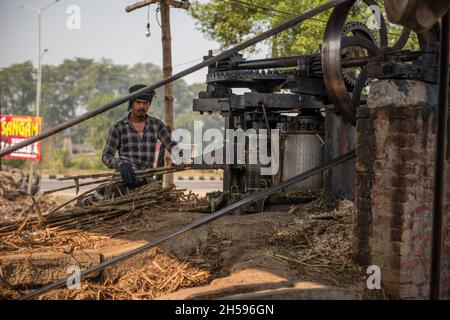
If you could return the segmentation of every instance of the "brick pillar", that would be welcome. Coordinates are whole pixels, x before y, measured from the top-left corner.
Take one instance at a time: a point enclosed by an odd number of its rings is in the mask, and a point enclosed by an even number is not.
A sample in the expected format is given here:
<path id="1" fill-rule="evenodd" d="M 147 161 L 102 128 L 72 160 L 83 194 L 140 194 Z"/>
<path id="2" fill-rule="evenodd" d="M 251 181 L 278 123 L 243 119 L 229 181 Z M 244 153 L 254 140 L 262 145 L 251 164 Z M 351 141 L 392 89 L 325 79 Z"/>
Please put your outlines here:
<path id="1" fill-rule="evenodd" d="M 437 104 L 437 87 L 416 81 L 383 80 L 372 83 L 368 105 L 359 108 L 357 126 L 356 204 L 357 209 L 354 244 L 356 260 L 364 265 L 374 264 L 380 266 L 383 287 L 393 298 L 428 298 L 429 285 L 431 250 L 433 183 L 435 152 L 435 112 Z M 450 206 L 450 156 L 447 152 L 446 182 L 447 202 L 444 229 L 442 271 L 442 297 L 450 299 Z"/>

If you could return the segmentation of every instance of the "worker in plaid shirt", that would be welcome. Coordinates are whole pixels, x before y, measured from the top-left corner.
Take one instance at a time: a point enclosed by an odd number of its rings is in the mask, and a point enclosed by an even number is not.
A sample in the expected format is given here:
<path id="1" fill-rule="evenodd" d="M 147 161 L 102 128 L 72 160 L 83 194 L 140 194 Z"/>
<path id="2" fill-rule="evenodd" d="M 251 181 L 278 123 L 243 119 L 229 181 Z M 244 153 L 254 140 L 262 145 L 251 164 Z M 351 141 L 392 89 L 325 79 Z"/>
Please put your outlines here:
<path id="1" fill-rule="evenodd" d="M 129 102 L 129 114 L 124 118 L 117 122 L 110 130 L 102 156 L 102 160 L 105 165 L 112 169 L 118 169 L 125 184 L 130 187 L 137 187 L 137 182 L 135 174 L 135 170 L 152 169 L 156 153 L 157 141 L 159 139 L 166 148 L 168 150 L 172 152 L 176 148 L 182 158 L 182 151 L 177 147 L 177 143 L 172 141 L 170 129 L 160 120 L 147 114 L 150 108 L 152 100 L 154 96 L 154 92 L 139 95 L 136 99 Z M 137 85 L 130 88 L 129 93 L 137 91 L 145 87 L 145 85 Z"/>

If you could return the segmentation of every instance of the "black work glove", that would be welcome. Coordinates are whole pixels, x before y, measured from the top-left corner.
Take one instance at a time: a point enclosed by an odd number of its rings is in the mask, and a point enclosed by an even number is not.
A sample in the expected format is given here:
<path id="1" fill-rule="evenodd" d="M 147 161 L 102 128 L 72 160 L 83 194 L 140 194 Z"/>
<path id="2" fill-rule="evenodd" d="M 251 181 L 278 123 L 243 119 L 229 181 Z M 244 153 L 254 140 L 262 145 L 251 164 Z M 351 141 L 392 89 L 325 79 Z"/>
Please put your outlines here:
<path id="1" fill-rule="evenodd" d="M 136 183 L 136 178 L 135 173 L 131 164 L 132 163 L 124 163 L 119 166 L 119 169 L 122 179 L 126 185 L 130 187 L 134 187 Z"/>

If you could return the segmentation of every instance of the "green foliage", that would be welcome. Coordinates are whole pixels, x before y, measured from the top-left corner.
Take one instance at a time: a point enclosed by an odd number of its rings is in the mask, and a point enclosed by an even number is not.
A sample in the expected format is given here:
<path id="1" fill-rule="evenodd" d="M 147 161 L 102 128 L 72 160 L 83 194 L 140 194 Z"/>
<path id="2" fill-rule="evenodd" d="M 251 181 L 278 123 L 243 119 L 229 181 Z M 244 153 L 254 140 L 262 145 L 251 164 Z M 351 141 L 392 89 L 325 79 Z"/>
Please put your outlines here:
<path id="1" fill-rule="evenodd" d="M 214 0 L 204 4 L 197 3 L 191 6 L 190 12 L 192 16 L 200 22 L 199 29 L 209 38 L 213 40 L 218 40 L 223 47 L 228 47 L 236 44 L 240 42 L 249 34 L 261 31 L 261 26 L 260 19 L 265 17 L 259 15 L 259 11 L 248 7 L 241 7 L 241 10 L 237 10 L 236 6 L 231 5 L 227 2 Z"/>
<path id="2" fill-rule="evenodd" d="M 137 83 L 150 84 L 163 79 L 161 68 L 149 63 L 141 63 L 131 66 L 114 64 L 109 60 L 96 61 L 91 59 L 74 58 L 76 59 L 66 60 L 59 66 L 43 66 L 43 80 L 41 114 L 44 118 L 44 129 L 49 128 L 68 120 L 81 113 L 93 110 L 112 101 L 117 98 L 128 93 L 128 88 Z M 2 113 L 13 114 L 34 115 L 35 111 L 35 80 L 32 62 L 28 62 L 21 64 L 13 65 L 4 69 L 0 70 L 0 101 L 2 108 Z M 76 126 L 57 136 L 54 147 L 61 147 L 63 138 L 69 136 L 74 144 L 88 144 L 96 150 L 103 149 L 109 128 L 117 121 L 127 115 L 127 103 Z M 192 100 L 205 85 L 200 84 L 189 87 L 182 79 L 173 83 L 174 107 L 174 119 L 177 127 L 190 128 L 194 125 L 188 122 L 200 116 L 192 113 Z M 164 95 L 162 87 L 156 91 L 156 96 L 151 107 L 150 114 L 164 120 Z M 217 115 L 213 121 L 208 121 L 208 125 L 220 125 L 220 119 Z M 55 154 L 55 162 L 60 163 L 61 155 Z"/>
<path id="3" fill-rule="evenodd" d="M 249 6 L 235 1 L 212 0 L 205 4 L 197 4 L 193 6 L 190 12 L 193 17 L 197 20 L 199 29 L 209 38 L 219 42 L 223 48 L 237 44 L 247 37 L 281 24 L 293 18 L 295 14 L 299 14 L 313 8 L 322 3 L 322 1 L 316 0 L 284 0 L 275 2 L 267 0 L 242 0 L 257 6 L 272 8 L 285 13 L 276 12 Z M 301 54 L 315 52 L 319 49 L 325 25 L 324 21 L 328 19 L 329 12 L 325 12 L 315 18 L 323 21 L 313 20 L 309 20 L 293 28 L 281 33 L 275 38 L 270 39 L 266 44 L 272 47 L 272 51 L 280 55 L 284 55 Z"/>
<path id="4" fill-rule="evenodd" d="M 30 115 L 35 113 L 34 109 L 36 92 L 35 89 L 35 75 L 33 72 L 33 67 L 32 62 L 28 61 L 21 64 L 14 64 L 7 68 L 0 69 L 0 96 L 1 110 L 2 114 Z"/>
<path id="5" fill-rule="evenodd" d="M 190 14 L 198 21 L 197 25 L 207 38 L 214 40 L 221 44 L 223 49 L 239 43 L 246 38 L 279 25 L 291 19 L 295 16 L 323 4 L 324 0 L 282 0 L 278 1 L 262 0 L 212 0 L 205 3 L 197 3 L 191 7 Z M 332 10 L 328 10 L 266 41 L 266 45 L 271 48 L 271 56 L 284 56 L 317 53 L 320 49 L 327 20 Z M 348 22 L 367 22 L 368 16 L 368 6 L 362 1 L 357 1 L 350 14 Z M 411 40 L 407 48 L 417 48 L 417 41 Z M 390 32 L 400 34 L 399 28 L 393 27 Z M 383 1 L 375 1 L 383 11 Z M 242 3 L 250 3 L 261 8 L 249 6 Z M 392 42 L 396 40 L 397 36 L 391 34 Z M 270 8 L 278 11 L 267 10 L 260 7 Z M 248 51 L 256 51 L 254 47 Z"/>
<path id="6" fill-rule="evenodd" d="M 23 170 L 27 168 L 27 162 L 22 160 L 14 159 L 2 159 L 2 166 L 21 169 Z"/>
<path id="7" fill-rule="evenodd" d="M 125 116 L 127 112 L 127 105 L 123 105 L 91 119 L 81 124 L 80 129 L 85 131 L 85 141 L 96 150 L 102 150 L 106 141 L 109 130 L 114 123 Z M 98 107 L 114 100 L 117 96 L 112 93 L 108 94 L 103 94 L 95 96 L 88 100 L 86 108 L 89 111 L 93 110 Z"/>
<path id="8" fill-rule="evenodd" d="M 105 169 L 105 167 L 101 160 L 101 154 L 102 153 L 98 152 L 93 156 L 94 155 L 87 155 L 81 154 L 73 157 L 71 164 L 71 168 L 83 170 L 100 170 Z"/>
<path id="9" fill-rule="evenodd" d="M 57 149 L 52 152 L 52 153 L 50 157 L 50 160 L 46 167 L 51 170 L 51 172 L 55 174 L 59 174 L 63 172 L 64 169 L 70 167 L 72 163 L 71 162 L 71 156 L 68 150 L 64 149 Z"/>

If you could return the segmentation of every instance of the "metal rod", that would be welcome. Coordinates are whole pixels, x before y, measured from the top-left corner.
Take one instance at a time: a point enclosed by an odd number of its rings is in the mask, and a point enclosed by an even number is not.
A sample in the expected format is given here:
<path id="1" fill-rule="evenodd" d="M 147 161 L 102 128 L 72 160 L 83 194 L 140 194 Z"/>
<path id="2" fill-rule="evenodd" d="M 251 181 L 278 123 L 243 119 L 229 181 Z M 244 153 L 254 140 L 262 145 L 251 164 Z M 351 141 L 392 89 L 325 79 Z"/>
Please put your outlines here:
<path id="1" fill-rule="evenodd" d="M 241 43 L 227 50 L 216 56 L 206 60 L 198 64 L 161 81 L 130 94 L 117 99 L 103 106 L 67 121 L 45 132 L 16 144 L 0 152 L 0 157 L 7 155 L 24 147 L 58 133 L 112 109 L 129 101 L 149 91 L 154 90 L 183 77 L 213 64 L 262 41 L 272 36 L 290 28 L 300 23 L 325 11 L 349 0 L 331 0 L 322 5 L 304 13 L 289 21 Z"/>
<path id="2" fill-rule="evenodd" d="M 299 59 L 306 57 L 304 56 L 291 56 L 293 57 L 274 58 L 270 59 L 250 60 L 251 61 L 238 62 L 236 65 L 237 68 L 242 69 L 257 69 L 276 68 L 289 67 L 293 67 L 297 66 Z"/>
<path id="3" fill-rule="evenodd" d="M 430 299 L 435 300 L 440 300 L 440 285 L 441 263 L 442 239 L 442 224 L 445 202 L 445 168 L 447 148 L 448 95 L 449 77 L 449 12 L 441 20 L 440 40 L 439 77 L 439 106 L 437 118 L 436 147 L 435 174 L 434 188 L 433 211 L 432 248 L 430 282 Z"/>
<path id="4" fill-rule="evenodd" d="M 228 214 L 244 206 L 248 205 L 265 198 L 282 190 L 293 184 L 306 179 L 352 159 L 356 158 L 356 151 L 354 150 L 328 162 L 299 175 L 291 178 L 279 184 L 258 193 L 253 194 L 229 206 L 209 215 L 203 217 L 179 229 L 173 230 L 142 246 L 106 261 L 101 263 L 82 272 L 79 276 L 84 276 L 93 273 L 145 251 L 149 250 L 162 242 L 173 238 L 186 232 L 212 222 L 219 218 Z M 66 278 L 36 290 L 20 298 L 22 300 L 29 300 L 52 290 L 65 286 L 69 278 Z"/>

